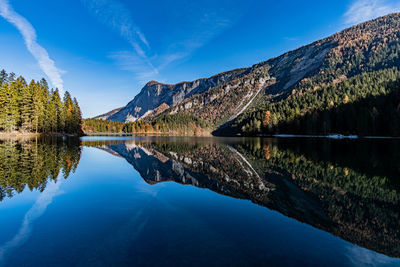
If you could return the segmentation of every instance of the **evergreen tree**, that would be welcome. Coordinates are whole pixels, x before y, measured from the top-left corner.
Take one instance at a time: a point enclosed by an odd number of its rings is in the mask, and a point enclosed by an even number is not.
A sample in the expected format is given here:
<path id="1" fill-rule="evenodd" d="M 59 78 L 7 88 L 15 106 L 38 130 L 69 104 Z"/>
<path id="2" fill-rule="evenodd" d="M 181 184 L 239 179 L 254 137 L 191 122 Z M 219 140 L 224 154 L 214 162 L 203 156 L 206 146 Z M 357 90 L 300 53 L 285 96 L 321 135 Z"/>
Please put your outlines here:
<path id="1" fill-rule="evenodd" d="M 8 83 L 11 83 L 15 81 L 15 75 L 16 77 L 15 72 L 14 74 L 13 72 L 9 74 L 8 77 Z"/>
<path id="2" fill-rule="evenodd" d="M 63 101 L 64 103 L 65 124 L 65 132 L 70 133 L 72 133 L 74 129 L 74 124 L 73 120 L 74 120 L 73 110 L 74 108 L 72 99 L 70 94 L 67 90 L 64 95 Z"/>
<path id="3" fill-rule="evenodd" d="M 56 89 L 52 94 L 52 102 L 53 102 L 55 106 L 56 118 L 57 122 L 56 123 L 57 127 L 55 131 L 58 132 L 63 132 L 64 130 L 65 125 L 64 110 L 63 104 L 61 101 L 61 100 L 58 89 Z"/>
<path id="4" fill-rule="evenodd" d="M 34 107 L 33 106 L 33 95 L 30 87 L 26 86 L 24 86 L 20 97 L 21 109 L 21 126 L 23 131 L 31 131 L 33 128 Z"/>
<path id="5" fill-rule="evenodd" d="M 8 75 L 7 73 L 3 68 L 0 73 L 0 85 L 1 87 L 3 83 L 8 81 Z"/>
<path id="6" fill-rule="evenodd" d="M 22 100 L 24 88 L 26 88 L 27 85 L 25 79 L 21 76 L 19 76 L 11 85 L 15 88 L 17 95 L 18 116 L 17 126 L 20 127 L 22 126 L 23 101 Z"/>
<path id="7" fill-rule="evenodd" d="M 78 133 L 81 131 L 82 127 L 82 115 L 81 110 L 79 106 L 78 102 L 76 98 L 73 98 L 73 119 L 74 127 L 73 131 L 74 133 Z"/>
<path id="8" fill-rule="evenodd" d="M 44 109 L 43 105 L 41 101 L 40 91 L 35 81 L 33 80 L 32 80 L 29 85 L 29 89 L 32 94 L 33 108 L 33 119 L 32 121 L 33 129 L 36 133 L 39 132 L 40 119 L 42 118 L 43 109 Z"/>
<path id="9" fill-rule="evenodd" d="M 18 96 L 15 88 L 7 83 L 4 83 L 1 90 L 0 95 L 0 104 L 1 108 L 0 115 L 0 123 L 2 126 L 3 130 L 8 131 L 12 131 L 16 130 L 17 126 L 18 118 L 18 102 L 17 104 Z"/>
<path id="10" fill-rule="evenodd" d="M 47 85 L 47 82 L 43 83 L 44 78 L 39 82 L 37 82 L 36 86 L 40 105 L 39 120 L 39 128 L 40 132 L 48 132 L 50 127 L 48 123 L 48 117 L 49 115 L 47 111 L 47 107 L 49 100 L 49 93 Z"/>
<path id="11" fill-rule="evenodd" d="M 70 92 L 65 92 L 64 101 L 61 101 L 58 89 L 50 91 L 47 81 L 43 78 L 39 82 L 31 81 L 28 86 L 23 77 L 16 78 L 14 73 L 8 74 L 3 69 L 0 73 L 0 131 L 5 131 L 7 132 L 17 130 L 27 132 L 32 131 L 37 133 L 60 132 L 65 132 L 75 134 L 81 134 L 82 118 L 81 111 L 77 100 L 71 97 Z"/>
<path id="12" fill-rule="evenodd" d="M 53 97 L 54 93 L 54 91 L 52 91 L 48 97 L 48 99 L 46 107 L 46 119 L 47 117 L 46 126 L 46 131 L 55 132 L 56 132 L 58 127 L 57 124 L 58 119 L 57 112 L 57 107 Z"/>

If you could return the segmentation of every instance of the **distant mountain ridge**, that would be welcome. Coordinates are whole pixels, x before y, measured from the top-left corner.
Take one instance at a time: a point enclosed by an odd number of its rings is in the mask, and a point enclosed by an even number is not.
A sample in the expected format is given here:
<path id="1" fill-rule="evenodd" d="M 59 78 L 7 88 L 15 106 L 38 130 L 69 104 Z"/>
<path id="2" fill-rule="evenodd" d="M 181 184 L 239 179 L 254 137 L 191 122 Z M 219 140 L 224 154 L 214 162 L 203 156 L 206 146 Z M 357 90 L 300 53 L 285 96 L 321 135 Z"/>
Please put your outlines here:
<path id="1" fill-rule="evenodd" d="M 93 118 L 95 119 L 99 119 L 106 120 L 111 116 L 118 112 L 125 107 L 122 107 L 115 109 L 106 113 L 99 115 Z"/>
<path id="2" fill-rule="evenodd" d="M 204 78 L 189 82 L 183 82 L 173 85 L 160 83 L 155 81 L 148 82 L 137 96 L 123 108 L 114 114 L 110 115 L 107 119 L 112 120 L 126 122 L 142 119 L 152 111 L 163 104 L 170 106 L 176 105 L 180 103 L 185 99 L 195 94 L 200 94 L 221 83 L 225 83 L 244 73 L 247 69 L 239 69 L 218 74 L 209 78 Z"/>
<path id="3" fill-rule="evenodd" d="M 400 66 L 400 13 L 395 13 L 354 26 L 326 38 L 247 68 L 233 70 L 191 82 L 184 82 L 173 85 L 163 84 L 153 81 L 149 82 L 134 99 L 119 111 L 105 118 L 109 120 L 126 122 L 140 120 L 152 121 L 165 114 L 188 113 L 212 124 L 215 130 L 227 127 L 232 131 L 240 133 L 247 127 L 251 127 L 252 132 L 261 132 L 271 126 L 263 122 L 265 114 L 254 115 L 255 112 L 267 113 L 269 105 L 289 98 L 294 95 L 311 94 L 315 94 L 331 85 L 339 84 L 362 73 L 371 73 Z M 299 115 L 308 113 L 307 109 L 299 110 Z M 350 84 L 349 91 L 353 90 Z"/>

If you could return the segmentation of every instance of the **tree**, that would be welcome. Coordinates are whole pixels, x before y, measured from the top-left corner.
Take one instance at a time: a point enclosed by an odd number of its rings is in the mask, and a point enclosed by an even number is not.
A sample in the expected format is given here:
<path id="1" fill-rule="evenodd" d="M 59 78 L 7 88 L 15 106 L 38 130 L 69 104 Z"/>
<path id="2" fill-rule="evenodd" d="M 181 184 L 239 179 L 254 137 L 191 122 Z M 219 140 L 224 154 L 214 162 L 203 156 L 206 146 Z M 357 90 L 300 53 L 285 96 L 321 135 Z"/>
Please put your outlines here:
<path id="1" fill-rule="evenodd" d="M 17 97 L 17 106 L 18 110 L 17 119 L 17 126 L 20 127 L 22 126 L 22 120 L 23 106 L 24 104 L 22 100 L 23 100 L 23 96 L 24 90 L 27 86 L 25 79 L 21 76 L 19 76 L 15 81 L 11 83 L 11 85 L 14 89 L 16 91 Z"/>
<path id="2" fill-rule="evenodd" d="M 56 132 L 58 127 L 58 119 L 57 108 L 57 104 L 54 100 L 53 95 L 54 95 L 54 91 L 52 91 L 49 96 L 49 98 L 47 102 L 46 109 L 47 126 L 47 130 L 51 132 Z"/>
<path id="3" fill-rule="evenodd" d="M 63 132 L 65 127 L 65 117 L 63 104 L 61 101 L 61 100 L 58 89 L 56 89 L 52 94 L 52 101 L 54 104 L 56 109 L 55 109 L 57 121 L 56 126 L 57 124 L 56 132 Z"/>
<path id="4" fill-rule="evenodd" d="M 0 87 L 1 87 L 3 83 L 8 81 L 8 75 L 7 73 L 3 68 L 0 73 Z"/>
<path id="5" fill-rule="evenodd" d="M 1 90 L 0 95 L 0 104 L 1 108 L 0 115 L 0 124 L 5 131 L 13 131 L 17 128 L 18 114 L 18 105 L 17 101 L 18 97 L 16 92 L 15 87 L 10 86 L 8 83 L 4 83 Z"/>
<path id="6" fill-rule="evenodd" d="M 0 131 L 12 131 L 17 130 L 26 132 L 31 131 L 44 133 L 55 132 L 81 133 L 82 117 L 80 108 L 78 102 L 75 98 L 72 100 L 71 95 L 67 92 L 62 102 L 58 90 L 50 90 L 47 82 L 44 78 L 37 82 L 33 80 L 28 85 L 22 76 L 15 78 L 15 73 L 7 74 L 3 69 L 0 73 Z M 65 123 L 68 118 L 68 124 Z"/>
<path id="7" fill-rule="evenodd" d="M 33 106 L 33 95 L 30 87 L 29 87 L 25 85 L 22 89 L 22 90 L 20 98 L 21 108 L 20 110 L 21 114 L 20 113 L 21 121 L 21 126 L 23 131 L 31 131 L 33 128 L 34 107 Z"/>
<path id="8" fill-rule="evenodd" d="M 32 80 L 29 85 L 29 90 L 32 94 L 33 108 L 33 116 L 32 121 L 33 129 L 36 133 L 39 132 L 40 128 L 41 120 L 43 116 L 44 107 L 42 102 L 42 98 L 40 93 L 40 89 L 37 83 L 33 80 Z"/>
<path id="9" fill-rule="evenodd" d="M 65 132 L 70 133 L 72 133 L 74 129 L 74 107 L 73 102 L 70 94 L 67 90 L 64 95 L 63 101 L 64 103 L 64 109 L 63 111 L 65 115 Z"/>
<path id="10" fill-rule="evenodd" d="M 82 115 L 81 110 L 79 106 L 78 102 L 76 98 L 73 98 L 73 133 L 78 133 L 81 131 L 82 127 Z"/>

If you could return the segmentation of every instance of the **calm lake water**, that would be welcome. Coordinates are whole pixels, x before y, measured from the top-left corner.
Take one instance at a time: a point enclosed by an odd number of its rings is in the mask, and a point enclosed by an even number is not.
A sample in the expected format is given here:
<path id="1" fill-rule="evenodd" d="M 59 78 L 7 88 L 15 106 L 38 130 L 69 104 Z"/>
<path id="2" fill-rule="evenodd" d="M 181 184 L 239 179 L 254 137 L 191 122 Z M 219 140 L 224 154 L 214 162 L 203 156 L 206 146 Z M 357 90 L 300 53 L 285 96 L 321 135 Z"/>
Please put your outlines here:
<path id="1" fill-rule="evenodd" d="M 0 141 L 0 266 L 180 266 L 184 265 L 213 266 L 265 266 L 400 266 L 400 140 L 353 140 L 250 138 L 176 138 L 154 137 L 85 137 L 77 140 Z"/>

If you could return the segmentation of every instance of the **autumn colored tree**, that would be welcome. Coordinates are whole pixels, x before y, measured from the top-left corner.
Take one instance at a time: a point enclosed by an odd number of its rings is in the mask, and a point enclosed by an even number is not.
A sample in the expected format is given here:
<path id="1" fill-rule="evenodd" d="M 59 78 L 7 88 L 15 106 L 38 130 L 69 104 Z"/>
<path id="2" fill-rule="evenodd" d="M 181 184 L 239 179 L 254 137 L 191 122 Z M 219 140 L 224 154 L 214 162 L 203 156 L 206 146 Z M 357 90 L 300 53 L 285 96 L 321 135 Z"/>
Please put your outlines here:
<path id="1" fill-rule="evenodd" d="M 0 73 L 0 131 L 4 131 L 8 132 L 16 130 L 27 132 L 46 133 L 51 132 L 72 133 L 81 134 L 82 116 L 78 101 L 74 98 L 73 100 L 67 91 L 63 101 L 61 101 L 58 90 L 50 90 L 46 79 L 41 79 L 38 83 L 33 80 L 28 85 L 23 77 L 15 78 L 15 73 L 7 74 L 3 69 Z"/>

